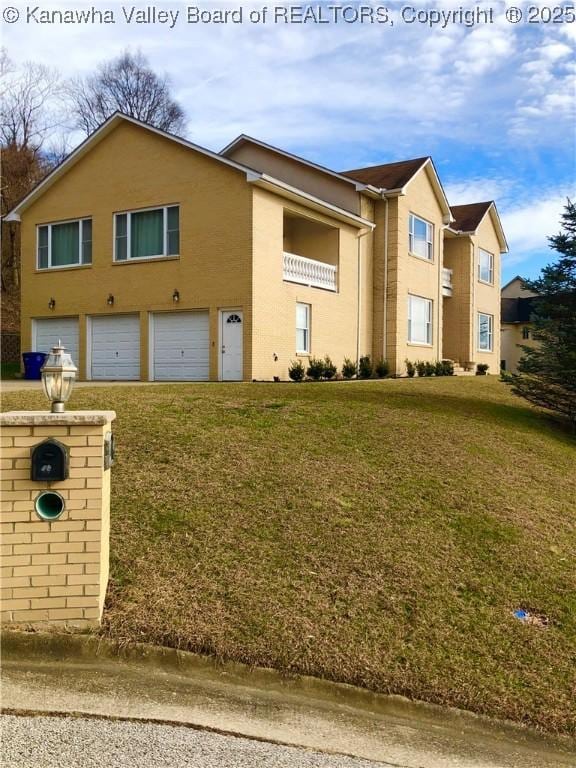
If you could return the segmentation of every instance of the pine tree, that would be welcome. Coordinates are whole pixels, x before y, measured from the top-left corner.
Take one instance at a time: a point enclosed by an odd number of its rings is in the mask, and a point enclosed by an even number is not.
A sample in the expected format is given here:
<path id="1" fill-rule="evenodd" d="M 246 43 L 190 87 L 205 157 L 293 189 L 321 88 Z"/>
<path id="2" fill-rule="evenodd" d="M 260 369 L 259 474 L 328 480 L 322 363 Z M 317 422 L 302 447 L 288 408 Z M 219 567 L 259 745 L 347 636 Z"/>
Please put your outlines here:
<path id="1" fill-rule="evenodd" d="M 568 419 L 576 432 L 576 205 L 568 200 L 561 218 L 563 232 L 549 238 L 550 245 L 559 255 L 556 261 L 543 269 L 538 279 L 525 282 L 525 287 L 539 295 L 534 304 L 533 337 L 539 344 L 534 348 L 522 346 L 523 354 L 518 366 L 519 373 L 508 378 L 515 393 L 533 403 L 561 414 Z"/>

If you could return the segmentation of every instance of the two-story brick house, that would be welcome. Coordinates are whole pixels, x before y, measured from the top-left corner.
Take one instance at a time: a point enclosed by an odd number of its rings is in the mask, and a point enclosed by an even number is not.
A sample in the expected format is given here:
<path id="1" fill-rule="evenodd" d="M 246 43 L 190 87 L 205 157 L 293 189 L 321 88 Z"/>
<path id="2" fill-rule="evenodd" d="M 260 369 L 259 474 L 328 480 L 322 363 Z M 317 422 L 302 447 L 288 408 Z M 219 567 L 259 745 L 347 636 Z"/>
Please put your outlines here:
<path id="1" fill-rule="evenodd" d="M 461 366 L 487 361 L 494 373 L 499 367 L 500 290 L 500 255 L 507 247 L 494 203 L 450 208 L 432 161 L 427 158 L 338 173 L 243 136 L 217 154 L 117 113 L 102 125 L 8 215 L 22 222 L 22 349 L 45 351 L 57 338 L 63 338 L 85 379 L 168 380 L 286 380 L 290 360 L 328 355 L 338 364 L 365 354 L 387 359 L 394 374 L 404 374 L 406 360 L 451 358 Z"/>

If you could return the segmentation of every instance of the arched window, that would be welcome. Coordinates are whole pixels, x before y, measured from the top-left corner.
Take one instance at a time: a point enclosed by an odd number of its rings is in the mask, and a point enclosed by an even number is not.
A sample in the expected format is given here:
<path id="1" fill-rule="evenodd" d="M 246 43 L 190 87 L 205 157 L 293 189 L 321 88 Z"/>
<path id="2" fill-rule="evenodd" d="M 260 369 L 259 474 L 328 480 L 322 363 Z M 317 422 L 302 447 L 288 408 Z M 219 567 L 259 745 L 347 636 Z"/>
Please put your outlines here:
<path id="1" fill-rule="evenodd" d="M 236 314 L 232 314 L 230 315 L 229 315 L 226 321 L 228 323 L 241 323 L 242 319 Z"/>

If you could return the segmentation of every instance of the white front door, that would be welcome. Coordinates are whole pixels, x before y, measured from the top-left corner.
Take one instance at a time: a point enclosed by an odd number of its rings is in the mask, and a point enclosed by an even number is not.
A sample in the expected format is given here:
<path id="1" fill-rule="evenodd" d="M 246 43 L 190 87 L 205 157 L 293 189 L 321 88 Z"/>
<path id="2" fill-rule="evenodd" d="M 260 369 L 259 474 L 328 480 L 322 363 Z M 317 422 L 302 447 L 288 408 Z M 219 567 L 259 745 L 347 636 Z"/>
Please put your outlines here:
<path id="1" fill-rule="evenodd" d="M 95 380 L 138 380 L 140 376 L 140 321 L 138 315 L 112 315 L 108 316 L 91 316 L 91 378 Z"/>
<path id="2" fill-rule="evenodd" d="M 227 381 L 241 381 L 243 378 L 243 314 L 241 310 L 221 311 L 221 379 Z"/>

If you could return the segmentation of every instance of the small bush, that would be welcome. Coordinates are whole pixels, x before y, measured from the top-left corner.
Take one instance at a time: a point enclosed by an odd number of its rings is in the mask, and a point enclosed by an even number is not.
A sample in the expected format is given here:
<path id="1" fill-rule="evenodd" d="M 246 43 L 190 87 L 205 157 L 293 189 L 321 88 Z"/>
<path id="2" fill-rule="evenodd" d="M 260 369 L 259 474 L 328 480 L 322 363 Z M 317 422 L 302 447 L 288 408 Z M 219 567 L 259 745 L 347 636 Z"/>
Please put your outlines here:
<path id="1" fill-rule="evenodd" d="M 288 373 L 291 380 L 296 382 L 303 381 L 305 374 L 305 369 L 303 363 L 300 361 L 292 361 L 290 364 Z"/>
<path id="2" fill-rule="evenodd" d="M 477 364 L 476 369 L 476 375 L 486 375 L 488 368 L 489 370 L 489 365 L 487 364 Z"/>
<path id="3" fill-rule="evenodd" d="M 357 373 L 357 364 L 348 358 L 345 358 L 342 368 L 342 374 L 344 378 L 348 380 L 353 378 Z"/>
<path id="4" fill-rule="evenodd" d="M 373 373 L 373 367 L 371 359 L 369 355 L 360 357 L 359 363 L 359 370 L 358 374 L 360 379 L 368 379 L 372 377 Z"/>
<path id="5" fill-rule="evenodd" d="M 330 380 L 336 376 L 337 372 L 337 367 L 333 363 L 330 357 L 326 356 L 324 360 L 324 372 L 323 374 L 325 379 Z"/>
<path id="6" fill-rule="evenodd" d="M 375 364 L 375 372 L 378 378 L 385 378 L 389 373 L 389 366 L 386 360 L 382 358 Z"/>
<path id="7" fill-rule="evenodd" d="M 454 374 L 454 363 L 450 360 L 443 360 L 442 363 L 444 371 L 444 375 L 449 376 L 453 376 Z"/>
<path id="8" fill-rule="evenodd" d="M 412 378 L 415 375 L 416 369 L 414 364 L 408 360 L 405 360 L 405 363 L 408 377 Z"/>
<path id="9" fill-rule="evenodd" d="M 444 365 L 442 361 L 436 361 L 434 368 L 435 366 L 434 374 L 437 376 L 444 376 L 445 372 Z"/>
<path id="10" fill-rule="evenodd" d="M 309 360 L 309 364 L 308 368 L 306 372 L 307 376 L 315 381 L 319 381 L 324 375 L 325 365 L 324 360 L 312 357 Z"/>
<path id="11" fill-rule="evenodd" d="M 417 361 L 415 365 L 415 367 L 419 377 L 422 377 L 426 375 L 426 363 L 422 361 Z"/>
<path id="12" fill-rule="evenodd" d="M 425 363 L 425 373 L 424 375 L 428 377 L 434 375 L 435 371 L 435 364 L 428 361 L 426 362 Z"/>

